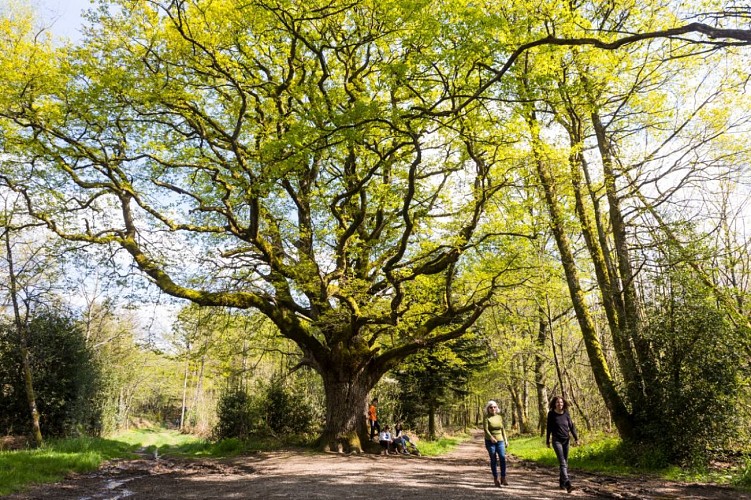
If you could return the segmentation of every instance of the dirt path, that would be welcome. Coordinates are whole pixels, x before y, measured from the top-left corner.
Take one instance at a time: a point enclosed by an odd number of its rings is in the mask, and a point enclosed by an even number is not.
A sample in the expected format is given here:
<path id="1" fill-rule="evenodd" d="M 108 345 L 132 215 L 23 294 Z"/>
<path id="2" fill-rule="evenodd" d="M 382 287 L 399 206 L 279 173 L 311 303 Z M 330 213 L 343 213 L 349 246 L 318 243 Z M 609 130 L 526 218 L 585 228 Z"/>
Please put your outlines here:
<path id="1" fill-rule="evenodd" d="M 666 499 L 751 499 L 751 495 L 743 495 L 728 489 L 714 486 L 678 484 L 640 478 L 618 478 L 579 473 L 572 463 L 572 473 L 577 489 L 568 495 L 557 488 L 557 470 L 520 462 L 510 457 L 508 472 L 509 487 L 495 488 L 489 470 L 487 455 L 479 434 L 449 454 L 438 458 L 368 455 L 353 456 L 291 451 L 263 453 L 226 460 L 185 461 L 169 459 L 124 461 L 113 463 L 95 473 L 77 476 L 56 484 L 36 488 L 24 494 L 11 495 L 9 499 L 178 499 L 238 498 L 249 499 L 298 498 L 323 499 L 362 499 L 385 500 L 407 499 L 474 500 L 490 497 L 534 499 L 547 499 L 561 496 L 575 498 Z"/>

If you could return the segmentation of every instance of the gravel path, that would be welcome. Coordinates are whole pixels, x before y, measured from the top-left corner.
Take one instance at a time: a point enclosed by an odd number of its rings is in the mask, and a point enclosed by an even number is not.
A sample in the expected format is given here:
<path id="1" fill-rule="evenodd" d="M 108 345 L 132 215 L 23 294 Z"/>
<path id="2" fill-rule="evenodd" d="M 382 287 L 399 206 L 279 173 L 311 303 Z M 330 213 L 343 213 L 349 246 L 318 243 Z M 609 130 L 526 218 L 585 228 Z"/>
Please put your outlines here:
<path id="1" fill-rule="evenodd" d="M 283 498 L 396 500 L 414 498 L 448 500 L 492 498 L 547 499 L 559 497 L 583 498 L 660 499 L 751 499 L 751 495 L 746 495 L 718 486 L 666 482 L 649 478 L 626 478 L 595 475 L 577 472 L 575 463 L 571 463 L 576 489 L 569 495 L 557 488 L 557 470 L 521 462 L 510 457 L 508 471 L 509 487 L 494 487 L 481 435 L 477 433 L 473 439 L 459 446 L 449 454 L 435 458 L 410 456 L 346 455 L 288 451 L 261 453 L 231 459 L 213 460 L 177 460 L 168 458 L 114 462 L 94 473 L 75 476 L 53 485 L 39 486 L 25 493 L 8 496 L 8 499 L 169 499 L 197 499 L 220 498 L 264 499 Z"/>

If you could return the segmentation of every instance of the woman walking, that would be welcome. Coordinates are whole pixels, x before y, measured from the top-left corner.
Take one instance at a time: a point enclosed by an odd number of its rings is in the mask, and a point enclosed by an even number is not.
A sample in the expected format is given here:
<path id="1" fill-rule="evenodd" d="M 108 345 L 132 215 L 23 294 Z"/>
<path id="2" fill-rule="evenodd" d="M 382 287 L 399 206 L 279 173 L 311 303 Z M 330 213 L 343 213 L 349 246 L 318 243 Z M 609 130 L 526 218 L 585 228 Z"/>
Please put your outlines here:
<path id="1" fill-rule="evenodd" d="M 506 478 L 506 450 L 508 443 L 503 423 L 502 417 L 499 413 L 499 409 L 497 403 L 491 400 L 486 405 L 485 410 L 484 427 L 485 445 L 490 457 L 490 464 L 495 486 L 508 485 Z M 498 466 L 500 462 L 500 480 L 498 474 Z"/>
<path id="2" fill-rule="evenodd" d="M 566 489 L 569 493 L 574 489 L 568 477 L 568 459 L 570 436 L 574 436 L 575 444 L 578 444 L 578 437 L 573 423 L 568 412 L 568 404 L 566 400 L 560 396 L 556 396 L 551 399 L 547 419 L 547 428 L 546 441 L 547 447 L 551 447 L 551 435 L 553 447 L 559 463 L 559 485 L 561 489 Z"/>

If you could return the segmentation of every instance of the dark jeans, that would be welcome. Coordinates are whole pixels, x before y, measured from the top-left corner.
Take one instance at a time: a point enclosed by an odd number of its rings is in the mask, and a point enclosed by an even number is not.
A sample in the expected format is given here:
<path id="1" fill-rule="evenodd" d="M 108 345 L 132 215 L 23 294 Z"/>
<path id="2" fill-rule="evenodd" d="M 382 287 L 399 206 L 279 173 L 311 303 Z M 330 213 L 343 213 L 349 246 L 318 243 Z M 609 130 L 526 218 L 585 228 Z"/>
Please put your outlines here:
<path id="1" fill-rule="evenodd" d="M 490 457 L 491 471 L 494 478 L 498 476 L 497 466 L 500 461 L 500 477 L 506 477 L 506 468 L 505 443 L 501 441 L 494 443 L 486 439 L 485 441 L 485 445 Z"/>
<path id="2" fill-rule="evenodd" d="M 559 473 L 559 486 L 566 486 L 569 482 L 568 469 L 569 439 L 564 440 L 566 441 L 562 441 L 552 440 L 552 446 L 558 459 L 560 472 Z"/>
<path id="3" fill-rule="evenodd" d="M 370 423 L 370 438 L 371 440 L 380 433 L 381 429 L 379 424 L 377 420 L 371 420 Z"/>

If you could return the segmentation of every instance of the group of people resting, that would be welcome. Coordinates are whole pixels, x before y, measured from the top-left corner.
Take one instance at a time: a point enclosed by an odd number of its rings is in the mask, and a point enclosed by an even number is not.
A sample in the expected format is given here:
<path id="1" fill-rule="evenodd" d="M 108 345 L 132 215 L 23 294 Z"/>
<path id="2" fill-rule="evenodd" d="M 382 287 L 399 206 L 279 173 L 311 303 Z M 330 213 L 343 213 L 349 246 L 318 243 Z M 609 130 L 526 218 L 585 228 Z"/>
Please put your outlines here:
<path id="1" fill-rule="evenodd" d="M 377 417 L 377 411 L 378 399 L 374 398 L 368 410 L 368 419 L 370 423 L 370 439 L 372 440 L 377 436 L 382 449 L 381 454 L 387 455 L 391 453 L 409 455 L 408 444 L 415 453 L 419 454 L 415 446 L 410 440 L 409 436 L 404 432 L 401 421 L 396 423 L 393 434 L 388 424 L 381 430 Z"/>
<path id="2" fill-rule="evenodd" d="M 396 423 L 393 434 L 392 434 L 388 425 L 384 427 L 382 432 L 379 433 L 379 442 L 382 448 L 381 454 L 386 455 L 393 453 L 394 454 L 400 454 L 409 455 L 410 453 L 407 448 L 408 442 L 411 446 L 412 444 L 409 437 L 403 431 L 401 423 Z"/>

